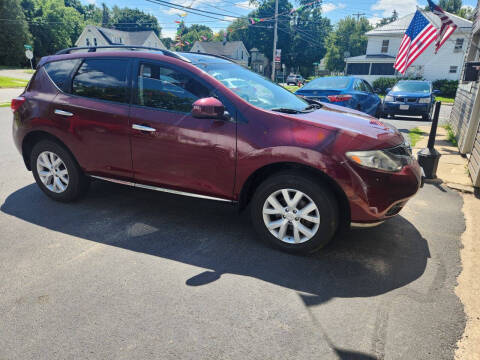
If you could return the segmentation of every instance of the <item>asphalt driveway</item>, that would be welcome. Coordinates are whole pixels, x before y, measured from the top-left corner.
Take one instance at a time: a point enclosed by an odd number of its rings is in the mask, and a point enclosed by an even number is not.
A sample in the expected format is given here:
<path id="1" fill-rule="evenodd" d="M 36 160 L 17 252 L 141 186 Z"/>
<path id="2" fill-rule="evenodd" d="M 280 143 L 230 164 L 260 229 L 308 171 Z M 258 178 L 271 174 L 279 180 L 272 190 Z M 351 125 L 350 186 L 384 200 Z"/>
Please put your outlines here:
<path id="1" fill-rule="evenodd" d="M 9 109 L 0 108 L 0 306 L 0 359 L 147 359 L 451 359 L 465 325 L 463 308 L 453 290 L 460 269 L 459 258 L 460 236 L 464 229 L 461 196 L 447 189 L 427 184 L 399 216 L 375 229 L 350 231 L 322 252 L 310 257 L 288 255 L 272 249 L 257 240 L 246 214 L 239 215 L 231 205 L 134 189 L 101 182 L 94 182 L 87 198 L 74 204 L 55 203 L 47 198 L 34 184 L 11 140 L 11 114 Z"/>

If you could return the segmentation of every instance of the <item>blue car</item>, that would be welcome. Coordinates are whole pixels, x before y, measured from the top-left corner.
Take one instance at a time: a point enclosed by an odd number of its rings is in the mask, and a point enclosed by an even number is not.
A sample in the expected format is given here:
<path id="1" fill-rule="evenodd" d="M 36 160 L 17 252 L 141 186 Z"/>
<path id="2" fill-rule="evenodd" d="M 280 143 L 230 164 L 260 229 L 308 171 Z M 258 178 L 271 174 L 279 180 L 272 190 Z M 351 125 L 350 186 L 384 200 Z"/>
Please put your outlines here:
<path id="1" fill-rule="evenodd" d="M 384 99 L 383 106 L 383 113 L 392 117 L 396 115 L 421 116 L 423 120 L 430 120 L 433 107 L 435 100 L 435 95 L 439 93 L 438 89 L 433 91 L 431 82 L 418 80 L 401 80 L 391 89 L 387 89 L 387 94 Z"/>
<path id="2" fill-rule="evenodd" d="M 349 76 L 338 76 L 334 77 L 323 77 L 314 79 L 301 88 L 296 91 L 295 94 L 304 97 L 309 98 L 323 102 L 347 107 L 358 110 L 373 116 L 380 117 L 381 113 L 381 100 L 368 82 L 360 78 Z"/>

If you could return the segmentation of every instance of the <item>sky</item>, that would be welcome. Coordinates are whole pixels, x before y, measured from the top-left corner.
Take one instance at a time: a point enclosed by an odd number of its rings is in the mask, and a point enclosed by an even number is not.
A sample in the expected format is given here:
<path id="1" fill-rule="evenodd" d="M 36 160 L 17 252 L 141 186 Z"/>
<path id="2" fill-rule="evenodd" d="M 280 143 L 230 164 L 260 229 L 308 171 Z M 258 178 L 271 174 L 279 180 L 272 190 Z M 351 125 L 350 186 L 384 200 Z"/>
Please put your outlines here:
<path id="1" fill-rule="evenodd" d="M 336 23 L 340 19 L 356 13 L 361 13 L 370 20 L 374 25 L 380 18 L 390 16 L 395 8 L 401 17 L 415 11 L 417 5 L 424 7 L 428 1 L 424 0 L 323 0 L 322 6 L 323 10 L 323 16 L 328 17 L 332 23 Z M 230 16 L 243 16 L 248 14 L 254 7 L 249 4 L 249 0 L 165 0 L 169 2 L 197 9 L 224 14 L 223 16 L 204 14 L 223 19 L 218 20 L 193 14 L 189 14 L 184 18 L 186 25 L 197 24 L 203 24 L 208 26 L 216 32 L 227 27 L 234 18 Z M 96 3 L 99 7 L 103 1 L 110 7 L 116 5 L 120 7 L 138 8 L 155 16 L 156 16 L 162 28 L 162 37 L 174 37 L 176 32 L 176 26 L 175 21 L 180 19 L 179 14 L 184 12 L 180 10 L 173 9 L 157 4 L 152 3 L 145 0 L 83 0 L 84 3 Z M 463 0 L 463 4 L 467 6 L 475 7 L 477 0 Z"/>

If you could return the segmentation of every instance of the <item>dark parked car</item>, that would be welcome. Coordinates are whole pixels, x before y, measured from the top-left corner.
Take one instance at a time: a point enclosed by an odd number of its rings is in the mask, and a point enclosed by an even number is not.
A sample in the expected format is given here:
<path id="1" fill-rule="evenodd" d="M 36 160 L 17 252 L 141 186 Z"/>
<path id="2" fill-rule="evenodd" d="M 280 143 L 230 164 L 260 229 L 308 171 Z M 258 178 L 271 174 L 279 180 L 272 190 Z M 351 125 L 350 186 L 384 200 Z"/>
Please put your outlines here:
<path id="1" fill-rule="evenodd" d="M 323 77 L 314 79 L 304 86 L 296 91 L 295 94 L 320 101 L 330 103 L 355 109 L 376 117 L 380 117 L 381 113 L 381 100 L 367 81 L 359 78 L 348 76 L 338 76 L 334 77 Z"/>
<path id="2" fill-rule="evenodd" d="M 384 99 L 383 106 L 383 111 L 385 115 L 394 117 L 396 115 L 421 116 L 423 120 L 430 120 L 435 100 L 435 95 L 440 92 L 432 89 L 432 85 L 430 81 L 410 80 L 401 80 L 391 89 L 387 89 L 387 94 Z"/>
<path id="3" fill-rule="evenodd" d="M 397 214 L 421 186 L 421 170 L 398 131 L 360 112 L 333 105 L 303 100 L 283 88 L 232 62 L 212 55 L 161 51 L 118 51 L 84 52 L 77 48 L 73 54 L 68 51 L 42 59 L 32 79 L 22 95 L 12 101 L 14 142 L 41 190 L 51 198 L 60 201 L 71 201 L 85 193 L 92 178 L 148 189 L 212 200 L 237 203 L 240 209 L 249 206 L 254 226 L 262 238 L 282 249 L 294 252 L 313 252 L 328 243 L 340 227 L 351 225 L 373 226 Z M 245 87 L 250 87 L 254 96 L 245 96 Z M 236 83 L 233 91 L 228 87 L 233 77 Z"/>

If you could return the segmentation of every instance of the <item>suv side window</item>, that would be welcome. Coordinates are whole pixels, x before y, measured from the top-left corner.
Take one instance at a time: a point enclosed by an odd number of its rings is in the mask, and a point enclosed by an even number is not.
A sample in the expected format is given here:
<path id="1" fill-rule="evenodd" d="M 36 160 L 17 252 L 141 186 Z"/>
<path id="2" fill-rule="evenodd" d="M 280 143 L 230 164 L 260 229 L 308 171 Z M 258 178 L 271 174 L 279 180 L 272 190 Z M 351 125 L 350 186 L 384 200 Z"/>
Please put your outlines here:
<path id="1" fill-rule="evenodd" d="M 158 64 L 148 63 L 140 63 L 138 77 L 135 101 L 136 105 L 146 106 L 166 110 L 189 113 L 192 109 L 192 105 L 197 99 L 211 96 L 211 91 L 205 86 L 190 76 L 186 74 Z"/>
<path id="2" fill-rule="evenodd" d="M 68 60 L 64 60 L 51 62 L 44 65 L 45 70 L 51 79 L 60 90 L 66 90 L 67 82 L 69 78 L 70 74 L 78 65 L 81 61 L 81 59 L 72 59 Z"/>
<path id="3" fill-rule="evenodd" d="M 118 102 L 128 102 L 127 97 L 127 74 L 129 63 L 129 59 L 86 59 L 78 70 L 73 79 L 72 86 L 72 94 L 86 97 Z"/>

